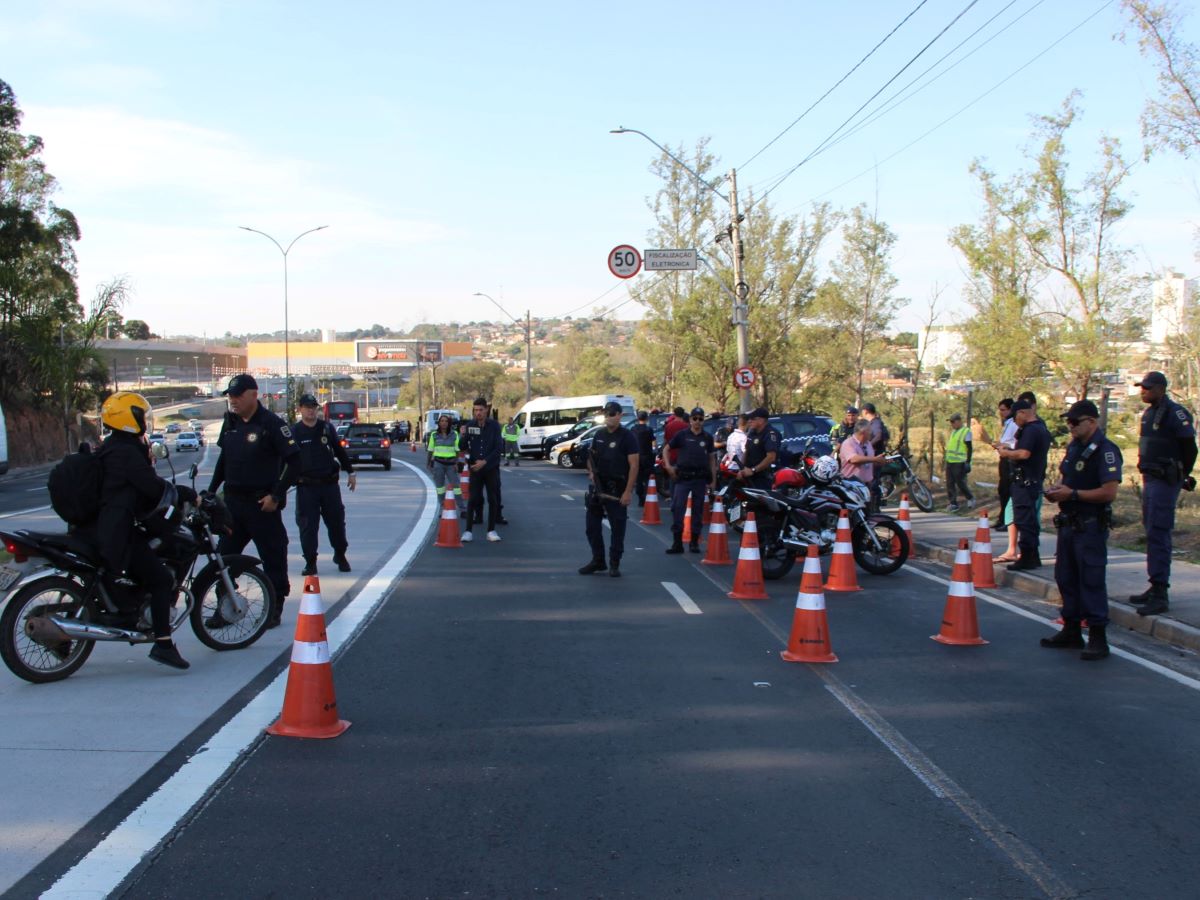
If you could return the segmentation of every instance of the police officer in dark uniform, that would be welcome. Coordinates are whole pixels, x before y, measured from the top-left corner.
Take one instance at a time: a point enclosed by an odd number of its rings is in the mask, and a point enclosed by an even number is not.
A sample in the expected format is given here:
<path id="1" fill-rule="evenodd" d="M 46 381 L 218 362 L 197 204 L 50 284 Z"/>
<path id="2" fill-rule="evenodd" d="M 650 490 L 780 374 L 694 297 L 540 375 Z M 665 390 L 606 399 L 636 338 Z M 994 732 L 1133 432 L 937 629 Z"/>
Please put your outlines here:
<path id="1" fill-rule="evenodd" d="M 1012 408 L 1013 416 L 1018 428 L 1015 449 L 999 448 L 997 454 L 1011 463 L 1010 495 L 1012 500 L 1014 521 L 1018 530 L 1019 559 L 1007 567 L 1011 570 L 1028 570 L 1040 568 L 1042 564 L 1040 557 L 1040 506 L 1048 454 L 1051 438 L 1048 430 L 1028 400 L 1021 399 Z"/>
<path id="2" fill-rule="evenodd" d="M 622 407 L 613 400 L 604 406 L 604 428 L 594 436 L 588 455 L 587 465 L 590 482 L 585 501 L 587 538 L 592 552 L 592 560 L 578 570 L 582 576 L 607 570 L 610 577 L 619 577 L 628 515 L 627 510 L 633 495 L 639 467 L 639 446 L 633 434 L 621 425 Z M 607 514 L 611 528 L 611 545 L 608 565 L 605 561 L 602 521 Z"/>
<path id="3" fill-rule="evenodd" d="M 318 402 L 312 394 L 304 394 L 299 399 L 300 420 L 291 425 L 293 436 L 300 450 L 299 474 L 296 492 L 296 518 L 305 565 L 302 575 L 317 575 L 318 532 L 321 519 L 325 521 L 330 543 L 334 551 L 333 561 L 341 572 L 352 571 L 346 556 L 348 545 L 345 522 L 345 511 L 339 488 L 339 473 L 344 470 L 349 476 L 348 485 L 352 492 L 356 487 L 356 478 L 349 456 L 338 438 L 332 424 L 317 416 Z"/>
<path id="4" fill-rule="evenodd" d="M 299 473 L 299 450 L 288 424 L 259 403 L 257 382 L 251 375 L 243 373 L 232 377 L 222 395 L 228 397 L 229 409 L 224 418 L 217 444 L 221 449 L 209 488 L 212 493 L 225 484 L 224 498 L 232 521 L 232 533 L 220 536 L 218 550 L 221 554 L 240 553 L 252 539 L 264 568 L 276 591 L 275 606 L 267 627 L 277 627 L 280 623 L 284 602 L 290 591 L 287 567 L 288 537 L 281 516 L 287 493 Z M 215 615 L 208 622 L 210 628 L 220 627 L 222 621 Z"/>
<path id="5" fill-rule="evenodd" d="M 644 507 L 648 488 L 648 483 L 654 468 L 655 446 L 655 438 L 653 430 L 648 425 L 648 412 L 643 410 L 638 412 L 636 424 L 630 430 L 639 444 L 639 461 L 636 485 L 636 491 L 640 507 Z"/>
<path id="6" fill-rule="evenodd" d="M 1175 511 L 1181 489 L 1194 490 L 1195 480 L 1191 474 L 1197 455 L 1196 435 L 1192 417 L 1186 409 L 1166 396 L 1168 382 L 1163 372 L 1151 371 L 1136 385 L 1141 386 L 1141 400 L 1148 405 L 1141 419 L 1138 468 L 1143 477 L 1142 519 L 1147 535 L 1147 567 L 1150 586 L 1147 591 L 1129 598 L 1130 602 L 1139 606 L 1139 615 L 1146 616 L 1166 612 L 1170 606 L 1168 593 Z"/>
<path id="7" fill-rule="evenodd" d="M 1052 648 L 1083 649 L 1080 658 L 1091 661 L 1102 659 L 1109 655 L 1106 633 L 1109 612 L 1106 586 L 1107 540 L 1112 521 L 1111 505 L 1121 480 L 1123 459 L 1119 448 L 1106 437 L 1099 427 L 1099 411 L 1093 402 L 1084 400 L 1074 403 L 1065 414 L 1072 438 L 1060 467 L 1061 481 L 1045 491 L 1045 497 L 1061 507 L 1053 521 L 1058 531 L 1056 548 L 1055 579 L 1061 593 L 1063 628 L 1054 637 L 1041 639 L 1041 646 Z M 1085 650 L 1081 627 L 1083 618 L 1088 621 L 1089 635 Z"/>
<path id="8" fill-rule="evenodd" d="M 781 441 L 779 433 L 769 425 L 767 409 L 759 407 L 749 413 L 749 425 L 744 454 L 744 464 L 737 474 L 738 479 L 760 489 L 770 489 L 772 481 L 770 471 L 778 455 Z"/>
<path id="9" fill-rule="evenodd" d="M 692 512 L 690 551 L 699 554 L 699 542 L 706 489 L 710 485 L 715 489 L 717 481 L 717 472 L 714 439 L 702 429 L 705 416 L 703 408 L 697 407 L 690 412 L 689 428 L 675 434 L 667 446 L 676 453 L 664 453 L 664 467 L 672 480 L 673 543 L 665 552 L 669 554 L 683 554 L 682 536 L 688 501 L 690 496 Z M 674 462 L 669 461 L 674 454 Z"/>

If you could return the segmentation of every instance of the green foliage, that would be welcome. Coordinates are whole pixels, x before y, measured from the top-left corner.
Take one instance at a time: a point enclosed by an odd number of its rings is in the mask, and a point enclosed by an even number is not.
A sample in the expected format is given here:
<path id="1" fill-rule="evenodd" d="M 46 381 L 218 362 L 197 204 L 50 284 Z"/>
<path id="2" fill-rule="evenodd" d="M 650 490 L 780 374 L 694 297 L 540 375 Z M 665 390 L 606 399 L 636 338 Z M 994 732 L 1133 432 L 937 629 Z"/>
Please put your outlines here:
<path id="1" fill-rule="evenodd" d="M 149 340 L 151 336 L 151 331 L 147 323 L 141 320 L 133 319 L 125 321 L 122 329 L 125 336 L 131 340 L 138 340 L 142 341 Z"/>

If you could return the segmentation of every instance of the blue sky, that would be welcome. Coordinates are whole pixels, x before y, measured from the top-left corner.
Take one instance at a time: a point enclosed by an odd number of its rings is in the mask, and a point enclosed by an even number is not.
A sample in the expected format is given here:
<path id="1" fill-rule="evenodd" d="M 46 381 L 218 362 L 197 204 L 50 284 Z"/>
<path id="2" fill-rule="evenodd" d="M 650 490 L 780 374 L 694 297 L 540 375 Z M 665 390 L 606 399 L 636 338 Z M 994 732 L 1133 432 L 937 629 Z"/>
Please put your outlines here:
<path id="1" fill-rule="evenodd" d="M 0 23 L 0 77 L 11 84 L 25 113 L 24 130 L 45 138 L 44 160 L 62 187 L 56 200 L 81 220 L 80 283 L 84 297 L 113 275 L 126 275 L 136 290 L 126 316 L 145 319 L 159 333 L 267 330 L 282 327 L 282 259 L 266 239 L 237 229 L 246 224 L 284 242 L 317 224 L 330 227 L 299 242 L 289 257 L 289 315 L 293 329 L 501 318 L 475 291 L 492 294 L 513 314 L 555 315 L 617 304 L 629 295 L 606 269 L 606 253 L 618 243 L 646 247 L 654 148 L 636 135 L 609 135 L 620 124 L 677 148 L 707 136 L 723 170 L 737 165 L 741 190 L 758 187 L 799 161 L 971 2 L 928 0 L 878 52 L 813 112 L 746 167 L 742 165 L 836 81 L 920 1 L 772 2 L 454 4 L 135 0 L 42 0 L 7 9 Z M 995 15 L 997 20 L 942 65 L 948 65 L 1014 20 L 1014 24 L 928 88 L 793 174 L 771 196 L 777 213 L 800 213 L 817 197 L 843 208 L 870 201 L 899 236 L 894 263 L 902 295 L 915 301 L 898 324 L 915 326 L 936 283 L 948 321 L 960 314 L 962 273 L 945 235 L 979 214 L 978 189 L 966 169 L 977 156 L 1003 175 L 1017 171 L 1033 114 L 1054 112 L 1072 89 L 1082 90 L 1083 117 L 1071 136 L 1073 170 L 1086 171 L 1101 131 L 1120 137 L 1128 157 L 1141 160 L 1139 113 L 1155 74 L 1133 45 L 1113 40 L 1123 26 L 1118 4 L 1078 0 L 978 0 L 896 85 L 903 84 Z M 1141 269 L 1197 270 L 1193 233 L 1200 211 L 1194 167 L 1166 154 L 1138 166 L 1125 191 L 1136 207 L 1119 232 Z M 1099 10 L 1097 15 L 994 92 L 897 157 L 887 158 L 989 89 Z M 637 317 L 630 302 L 615 315 Z"/>

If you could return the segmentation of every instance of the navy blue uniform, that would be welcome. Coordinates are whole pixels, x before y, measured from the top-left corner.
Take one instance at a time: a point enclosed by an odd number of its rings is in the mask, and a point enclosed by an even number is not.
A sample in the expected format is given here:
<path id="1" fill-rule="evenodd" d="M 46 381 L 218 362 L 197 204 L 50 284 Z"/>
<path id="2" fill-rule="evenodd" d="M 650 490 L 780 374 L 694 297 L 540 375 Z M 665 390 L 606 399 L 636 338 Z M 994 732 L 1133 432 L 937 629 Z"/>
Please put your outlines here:
<path id="1" fill-rule="evenodd" d="M 352 464 L 332 425 L 319 417 L 311 428 L 300 421 L 293 423 L 291 430 L 300 452 L 299 473 L 296 492 L 296 518 L 302 551 L 306 563 L 314 565 L 317 557 L 319 524 L 323 517 L 334 556 L 343 556 L 348 548 L 345 523 L 345 511 L 338 482 L 340 470 L 352 474 Z"/>
<path id="2" fill-rule="evenodd" d="M 473 523 L 482 519 L 485 490 L 487 495 L 487 531 L 492 532 L 500 515 L 500 474 L 499 469 L 503 451 L 503 438 L 498 421 L 487 417 L 481 427 L 474 419 L 467 421 L 464 432 L 464 448 L 467 454 L 468 467 L 481 459 L 486 462 L 480 471 L 469 470 L 469 485 L 470 497 L 468 506 L 466 531 L 471 531 Z"/>
<path id="3" fill-rule="evenodd" d="M 655 446 L 655 438 L 653 430 L 646 423 L 638 422 L 630 430 L 638 444 L 639 452 L 639 465 L 635 488 L 639 501 L 639 506 L 644 507 L 648 488 L 648 483 L 654 468 Z"/>
<path id="4" fill-rule="evenodd" d="M 1090 627 L 1107 625 L 1109 619 L 1106 583 L 1107 539 L 1111 521 L 1110 506 L 1106 504 L 1069 500 L 1061 502 L 1056 550 L 1055 576 L 1062 598 L 1062 615 L 1065 622 L 1077 622 L 1085 618 Z M 1076 490 L 1096 489 L 1109 482 L 1120 482 L 1123 459 L 1119 449 L 1098 428 L 1087 442 L 1072 440 L 1060 468 L 1063 485 Z"/>
<path id="5" fill-rule="evenodd" d="M 780 433 L 768 424 L 764 432 L 748 431 L 744 454 L 744 468 L 753 469 L 764 461 L 770 452 L 779 453 L 781 444 Z M 764 471 L 751 476 L 748 480 L 751 486 L 763 489 L 770 489 L 773 477 L 769 471 Z"/>
<path id="6" fill-rule="evenodd" d="M 1175 511 L 1183 481 L 1191 471 L 1196 457 L 1195 429 L 1191 416 L 1185 408 L 1164 397 L 1144 410 L 1141 422 L 1138 469 L 1143 474 L 1142 519 L 1147 535 L 1147 566 L 1150 583 L 1164 587 L 1169 586 L 1172 546 L 1171 535 L 1175 521 Z"/>
<path id="7" fill-rule="evenodd" d="M 713 437 L 703 431 L 696 435 L 690 428 L 674 435 L 668 445 L 670 449 L 677 451 L 674 457 L 675 478 L 673 483 L 671 504 L 673 516 L 672 529 L 676 543 L 681 541 L 689 496 L 692 502 L 692 517 L 691 540 L 693 545 L 698 544 L 702 523 L 702 515 L 707 487 L 713 479 L 711 461 L 715 452 L 715 443 Z"/>
<path id="8" fill-rule="evenodd" d="M 1040 564 L 1039 538 L 1040 534 L 1039 510 L 1051 438 L 1048 430 L 1042 420 L 1036 418 L 1018 430 L 1016 449 L 1030 451 L 1029 459 L 1012 460 L 1012 477 L 1010 485 L 1014 522 L 1018 529 L 1018 544 L 1021 560 Z"/>
<path id="9" fill-rule="evenodd" d="M 288 425 L 280 418 L 260 404 L 248 422 L 229 411 L 225 415 L 217 445 L 221 450 L 209 489 L 214 492 L 223 484 L 225 501 L 232 520 L 232 533 L 220 536 L 218 551 L 222 554 L 239 554 L 252 539 L 265 570 L 275 589 L 277 614 L 290 590 L 287 568 L 288 537 L 281 517 L 287 493 L 298 474 L 299 448 Z M 270 494 L 279 506 L 274 512 L 265 512 L 258 502 Z"/>
<path id="10" fill-rule="evenodd" d="M 629 456 L 639 456 L 638 441 L 628 429 L 618 426 L 613 432 L 603 428 L 594 436 L 589 453 L 589 466 L 595 485 L 594 501 L 586 503 L 586 534 L 594 559 L 601 561 L 605 558 L 602 523 L 604 516 L 608 516 L 611 529 L 610 561 L 615 567 L 622 557 L 628 516 L 627 509 L 619 500 L 601 498 L 600 493 L 619 499 L 626 489 L 630 470 Z"/>

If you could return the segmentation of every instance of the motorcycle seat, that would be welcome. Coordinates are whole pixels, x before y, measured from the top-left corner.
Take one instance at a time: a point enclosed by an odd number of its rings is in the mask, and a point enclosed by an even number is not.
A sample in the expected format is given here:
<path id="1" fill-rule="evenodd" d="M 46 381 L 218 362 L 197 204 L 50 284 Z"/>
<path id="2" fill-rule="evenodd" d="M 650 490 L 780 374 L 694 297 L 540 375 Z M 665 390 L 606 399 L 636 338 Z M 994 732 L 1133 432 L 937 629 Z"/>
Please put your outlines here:
<path id="1" fill-rule="evenodd" d="M 26 536 L 32 541 L 54 549 L 74 554 L 94 564 L 99 564 L 101 560 L 98 548 L 89 541 L 73 533 L 49 533 L 30 531 L 25 531 L 21 533 Z"/>

